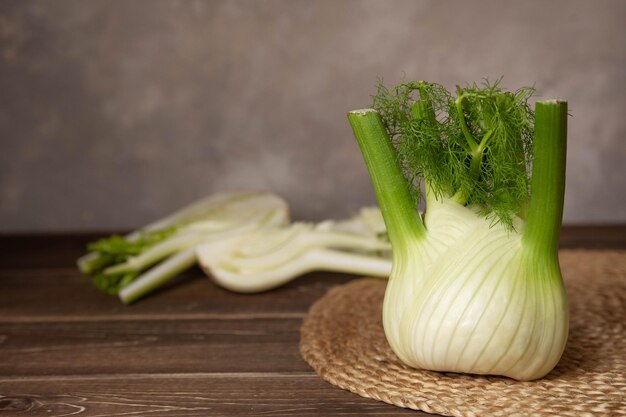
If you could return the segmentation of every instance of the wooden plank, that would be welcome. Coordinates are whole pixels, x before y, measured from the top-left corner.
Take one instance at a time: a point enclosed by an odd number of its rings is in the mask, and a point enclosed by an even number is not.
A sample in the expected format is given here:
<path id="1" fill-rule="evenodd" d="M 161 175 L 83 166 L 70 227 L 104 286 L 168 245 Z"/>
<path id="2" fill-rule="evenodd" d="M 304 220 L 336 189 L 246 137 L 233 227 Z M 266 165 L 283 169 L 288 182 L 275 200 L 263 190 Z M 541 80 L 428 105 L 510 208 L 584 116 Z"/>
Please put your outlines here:
<path id="1" fill-rule="evenodd" d="M 0 268 L 32 268 L 53 267 L 74 266 L 77 258 L 83 254 L 88 243 L 111 234 L 107 232 L 100 233 L 74 233 L 38 234 L 0 235 Z"/>
<path id="2" fill-rule="evenodd" d="M 7 377 L 34 375 L 103 374 L 189 372 L 280 372 L 311 371 L 299 355 L 300 319 L 278 319 L 188 320 L 138 321 L 11 323 L 0 324 L 0 376 Z"/>
<path id="3" fill-rule="evenodd" d="M 214 285 L 197 267 L 185 273 L 167 286 L 130 306 L 123 305 L 117 297 L 97 292 L 88 279 L 72 268 L 31 269 L 31 270 L 18 269 L 12 270 L 0 270 L 0 322 L 14 321 L 91 320 L 102 318 L 116 320 L 155 320 L 187 317 L 192 318 L 210 318 L 217 314 L 244 317 L 303 317 L 311 303 L 323 295 L 331 286 L 345 283 L 355 277 L 346 274 L 314 273 L 306 275 L 287 285 L 271 291 L 255 294 L 236 294 Z"/>
<path id="4" fill-rule="evenodd" d="M 98 417 L 131 416 L 149 416 L 153 417 L 176 416 L 184 417 L 193 416 L 313 416 L 427 416 L 428 414 L 404 409 L 362 397 L 327 384 L 314 374 L 271 374 L 219 374 L 215 375 L 197 374 L 136 376 L 132 375 L 96 375 L 88 377 L 52 377 L 0 380 L 0 415 L 39 416 L 61 417 L 70 415 Z"/>
<path id="5" fill-rule="evenodd" d="M 560 246 L 562 248 L 608 249 L 626 249 L 626 225 L 604 225 L 590 226 L 581 225 L 577 226 L 564 226 L 561 233 Z"/>
<path id="6" fill-rule="evenodd" d="M 0 316 L 0 415 L 145 415 L 402 415 L 404 410 L 360 398 L 322 382 L 300 358 L 298 348 L 300 323 L 309 306 L 332 286 L 352 280 L 352 276 L 340 274 L 310 274 L 274 291 L 251 295 L 234 294 L 214 286 L 197 268 L 185 273 L 165 289 L 132 306 L 124 306 L 114 297 L 98 293 L 73 267 L 74 259 L 82 253 L 84 243 L 95 236 L 0 237 Z M 626 227 L 608 228 L 565 228 L 562 247 L 626 248 Z"/>

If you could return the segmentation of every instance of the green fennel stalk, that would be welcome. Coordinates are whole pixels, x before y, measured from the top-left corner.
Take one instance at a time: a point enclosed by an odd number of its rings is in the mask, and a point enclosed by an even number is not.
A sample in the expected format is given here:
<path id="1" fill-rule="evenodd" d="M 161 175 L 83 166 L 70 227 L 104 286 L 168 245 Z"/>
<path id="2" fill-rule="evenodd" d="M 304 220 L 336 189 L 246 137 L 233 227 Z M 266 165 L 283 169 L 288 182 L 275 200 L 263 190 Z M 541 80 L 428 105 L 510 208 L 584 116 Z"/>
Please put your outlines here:
<path id="1" fill-rule="evenodd" d="M 567 123 L 568 111 L 566 102 L 558 100 L 549 100 L 536 103 L 535 124 L 535 134 L 532 185 L 532 195 L 524 233 L 524 241 L 535 247 L 538 253 L 547 254 L 556 258 L 558 248 L 564 201 L 567 139 Z"/>

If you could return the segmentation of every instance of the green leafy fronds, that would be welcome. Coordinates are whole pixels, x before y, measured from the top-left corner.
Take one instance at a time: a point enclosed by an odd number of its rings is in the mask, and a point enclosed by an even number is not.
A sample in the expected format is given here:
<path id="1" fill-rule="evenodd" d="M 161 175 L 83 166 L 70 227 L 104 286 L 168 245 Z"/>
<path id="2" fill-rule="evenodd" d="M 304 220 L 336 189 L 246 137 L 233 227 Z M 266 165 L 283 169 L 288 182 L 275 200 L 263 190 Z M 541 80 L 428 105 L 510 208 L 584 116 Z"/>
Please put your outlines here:
<path id="1" fill-rule="evenodd" d="M 460 203 L 477 207 L 483 215 L 512 228 L 512 214 L 524 217 L 529 195 L 529 181 L 533 131 L 533 113 L 528 102 L 535 89 L 526 87 L 510 93 L 502 89 L 499 80 L 493 84 L 486 82 L 480 86 L 475 84 L 457 88 L 456 98 L 440 85 L 421 81 L 405 83 L 390 89 L 380 84 L 372 106 L 380 113 L 396 150 L 405 175 L 412 185 L 414 195 L 418 198 L 422 196 L 421 178 L 437 197 L 451 197 Z"/>
<path id="2" fill-rule="evenodd" d="M 447 178 L 451 174 L 440 168 L 447 166 L 445 135 L 442 129 L 447 121 L 446 110 L 451 97 L 447 90 L 439 85 L 422 82 L 412 82 L 397 86 L 390 90 L 380 83 L 372 106 L 378 111 L 398 153 L 401 166 L 412 186 L 412 194 L 417 203 L 422 196 L 421 179 L 426 178 L 431 182 L 438 184 L 444 184 L 451 181 Z M 416 92 L 421 96 L 428 99 L 415 101 L 413 97 Z"/>

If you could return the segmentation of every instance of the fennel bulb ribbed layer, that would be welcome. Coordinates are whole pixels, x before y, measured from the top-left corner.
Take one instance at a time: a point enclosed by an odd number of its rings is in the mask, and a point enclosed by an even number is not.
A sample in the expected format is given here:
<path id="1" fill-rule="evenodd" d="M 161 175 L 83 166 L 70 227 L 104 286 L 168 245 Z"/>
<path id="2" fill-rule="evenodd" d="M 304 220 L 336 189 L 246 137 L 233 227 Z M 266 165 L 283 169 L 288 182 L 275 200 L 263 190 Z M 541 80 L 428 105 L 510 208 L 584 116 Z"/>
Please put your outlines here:
<path id="1" fill-rule="evenodd" d="M 502 375 L 521 380 L 538 379 L 552 370 L 561 357 L 568 335 L 568 307 L 557 262 L 543 262 L 523 243 L 521 233 L 508 231 L 503 225 L 494 225 L 471 209 L 448 199 L 430 202 L 424 221 L 429 233 L 428 237 L 407 242 L 404 251 L 395 255 L 392 272 L 386 292 L 383 310 L 383 320 L 386 336 L 393 350 L 403 362 L 411 366 L 430 370 Z"/>

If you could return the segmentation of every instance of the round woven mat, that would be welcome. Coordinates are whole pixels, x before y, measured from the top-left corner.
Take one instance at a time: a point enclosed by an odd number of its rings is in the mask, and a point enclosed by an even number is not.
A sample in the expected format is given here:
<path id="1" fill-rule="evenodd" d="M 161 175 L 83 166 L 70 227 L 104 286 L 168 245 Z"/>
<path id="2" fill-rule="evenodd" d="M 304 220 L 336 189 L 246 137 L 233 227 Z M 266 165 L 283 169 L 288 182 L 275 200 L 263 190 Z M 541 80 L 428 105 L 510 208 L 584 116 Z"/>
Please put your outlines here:
<path id="1" fill-rule="evenodd" d="M 324 380 L 357 394 L 399 406 L 450 416 L 465 417 L 510 416 L 626 416 L 626 251 L 562 251 L 559 256 L 570 303 L 570 335 L 565 351 L 557 367 L 543 379 L 529 382 L 520 382 L 504 377 L 478 376 L 417 370 L 403 365 L 390 349 L 384 336 L 381 319 L 385 280 L 361 279 L 331 290 L 313 305 L 303 324 L 301 332 L 301 355 Z"/>

